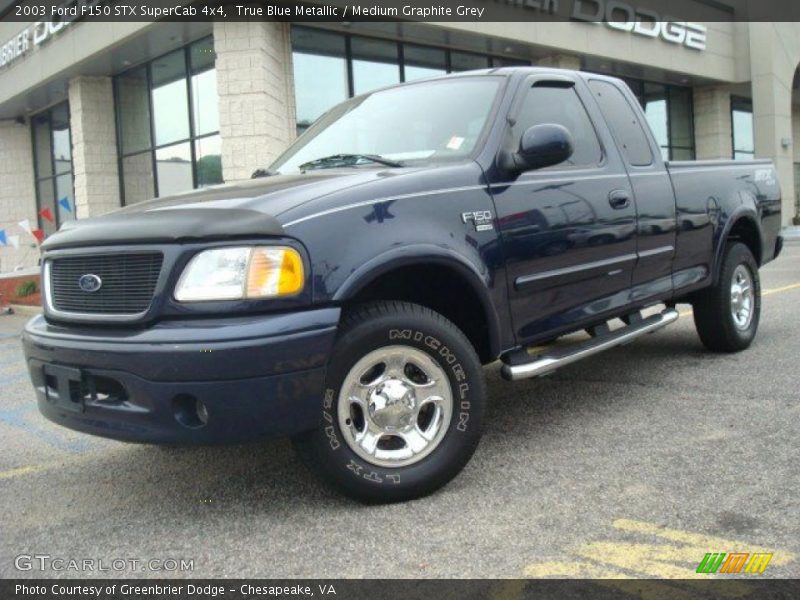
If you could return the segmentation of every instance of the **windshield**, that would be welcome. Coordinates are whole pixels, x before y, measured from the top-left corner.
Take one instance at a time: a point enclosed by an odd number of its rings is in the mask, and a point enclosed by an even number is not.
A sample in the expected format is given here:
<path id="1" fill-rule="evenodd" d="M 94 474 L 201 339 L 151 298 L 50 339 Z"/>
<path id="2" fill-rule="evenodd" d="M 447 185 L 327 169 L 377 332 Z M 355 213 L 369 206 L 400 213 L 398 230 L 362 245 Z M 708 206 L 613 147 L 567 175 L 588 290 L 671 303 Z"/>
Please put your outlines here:
<path id="1" fill-rule="evenodd" d="M 405 164 L 409 161 L 431 161 L 459 159 L 471 154 L 489 118 L 502 78 L 494 76 L 469 76 L 413 84 L 388 89 L 357 97 L 335 107 L 323 116 L 270 167 L 273 172 L 286 173 L 318 168 L 361 165 L 382 166 L 391 163 Z"/>

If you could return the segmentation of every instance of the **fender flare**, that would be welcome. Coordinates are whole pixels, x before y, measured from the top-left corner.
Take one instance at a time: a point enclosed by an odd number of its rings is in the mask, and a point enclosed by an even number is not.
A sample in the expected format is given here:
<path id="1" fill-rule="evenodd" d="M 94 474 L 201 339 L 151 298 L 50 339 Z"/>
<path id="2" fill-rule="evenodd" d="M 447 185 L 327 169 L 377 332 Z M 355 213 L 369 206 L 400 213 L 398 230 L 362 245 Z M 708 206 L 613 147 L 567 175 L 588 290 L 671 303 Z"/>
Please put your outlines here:
<path id="1" fill-rule="evenodd" d="M 501 331 L 500 320 L 491 297 L 484 277 L 476 266 L 456 251 L 431 244 L 422 244 L 388 250 L 372 258 L 353 272 L 336 291 L 333 297 L 334 302 L 340 303 L 354 297 L 363 289 L 380 277 L 394 270 L 405 267 L 438 265 L 452 270 L 468 285 L 478 297 L 488 323 L 490 349 L 494 356 L 499 356 L 501 349 Z"/>
<path id="2" fill-rule="evenodd" d="M 750 222 L 755 230 L 757 235 L 759 248 L 763 250 L 763 236 L 760 228 L 758 224 L 757 212 L 751 207 L 745 206 L 741 206 L 727 219 L 720 235 L 714 255 L 713 270 L 713 284 L 716 285 L 718 281 L 723 254 L 726 242 L 734 226 L 741 221 L 745 220 Z"/>

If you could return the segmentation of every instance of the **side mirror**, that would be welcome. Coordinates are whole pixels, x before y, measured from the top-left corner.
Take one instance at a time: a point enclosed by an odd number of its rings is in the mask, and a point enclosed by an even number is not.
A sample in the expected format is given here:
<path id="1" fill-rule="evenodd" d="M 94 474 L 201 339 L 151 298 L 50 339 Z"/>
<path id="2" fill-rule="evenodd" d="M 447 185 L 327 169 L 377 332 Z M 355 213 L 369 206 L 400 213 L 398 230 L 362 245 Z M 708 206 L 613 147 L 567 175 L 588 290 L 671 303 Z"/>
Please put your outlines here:
<path id="1" fill-rule="evenodd" d="M 556 124 L 541 124 L 529 128 L 523 133 L 518 151 L 507 158 L 506 163 L 510 169 L 519 172 L 542 168 L 559 164 L 571 157 L 574 151 L 574 145 L 572 135 L 564 126 Z"/>

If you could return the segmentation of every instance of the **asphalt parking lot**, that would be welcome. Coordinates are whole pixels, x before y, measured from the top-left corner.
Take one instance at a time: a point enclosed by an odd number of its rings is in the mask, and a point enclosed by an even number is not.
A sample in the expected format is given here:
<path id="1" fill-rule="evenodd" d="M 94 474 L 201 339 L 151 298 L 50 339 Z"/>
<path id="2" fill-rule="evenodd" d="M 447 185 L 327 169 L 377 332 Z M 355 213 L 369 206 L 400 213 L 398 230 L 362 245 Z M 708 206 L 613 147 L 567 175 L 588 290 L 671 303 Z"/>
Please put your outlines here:
<path id="1" fill-rule="evenodd" d="M 0 577 L 57 576 L 238 577 L 691 577 L 706 552 L 773 552 L 765 577 L 800 577 L 800 256 L 800 243 L 788 244 L 782 257 L 762 271 L 763 305 L 759 335 L 751 350 L 735 355 L 713 355 L 702 349 L 686 306 L 679 323 L 631 344 L 566 368 L 547 378 L 510 384 L 500 379 L 497 366 L 488 368 L 490 400 L 484 439 L 464 473 L 441 492 L 420 501 L 367 508 L 330 493 L 300 463 L 285 440 L 230 447 L 165 449 L 125 444 L 84 436 L 49 424 L 37 412 L 17 338 L 25 318 L 0 315 Z M 140 560 L 193 559 L 192 572 L 150 570 L 149 566 L 99 572 L 16 570 L 15 556 L 35 554 L 67 559 Z"/>

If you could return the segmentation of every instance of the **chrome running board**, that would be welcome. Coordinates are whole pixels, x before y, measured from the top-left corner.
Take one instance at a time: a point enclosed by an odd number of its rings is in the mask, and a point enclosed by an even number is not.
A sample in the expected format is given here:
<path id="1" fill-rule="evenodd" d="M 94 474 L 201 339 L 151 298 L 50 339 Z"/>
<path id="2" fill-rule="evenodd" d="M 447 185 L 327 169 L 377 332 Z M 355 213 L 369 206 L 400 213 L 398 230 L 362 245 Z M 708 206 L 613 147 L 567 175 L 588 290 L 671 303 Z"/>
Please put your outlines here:
<path id="1" fill-rule="evenodd" d="M 572 344 L 566 347 L 532 356 L 521 358 L 519 354 L 509 358 L 502 368 L 501 373 L 504 378 L 512 381 L 545 375 L 559 368 L 611 348 L 630 342 L 639 337 L 657 330 L 674 322 L 679 318 L 679 312 L 672 307 L 660 313 L 642 319 L 637 313 L 625 318 L 627 325 L 613 331 L 601 333 L 590 339 Z"/>

